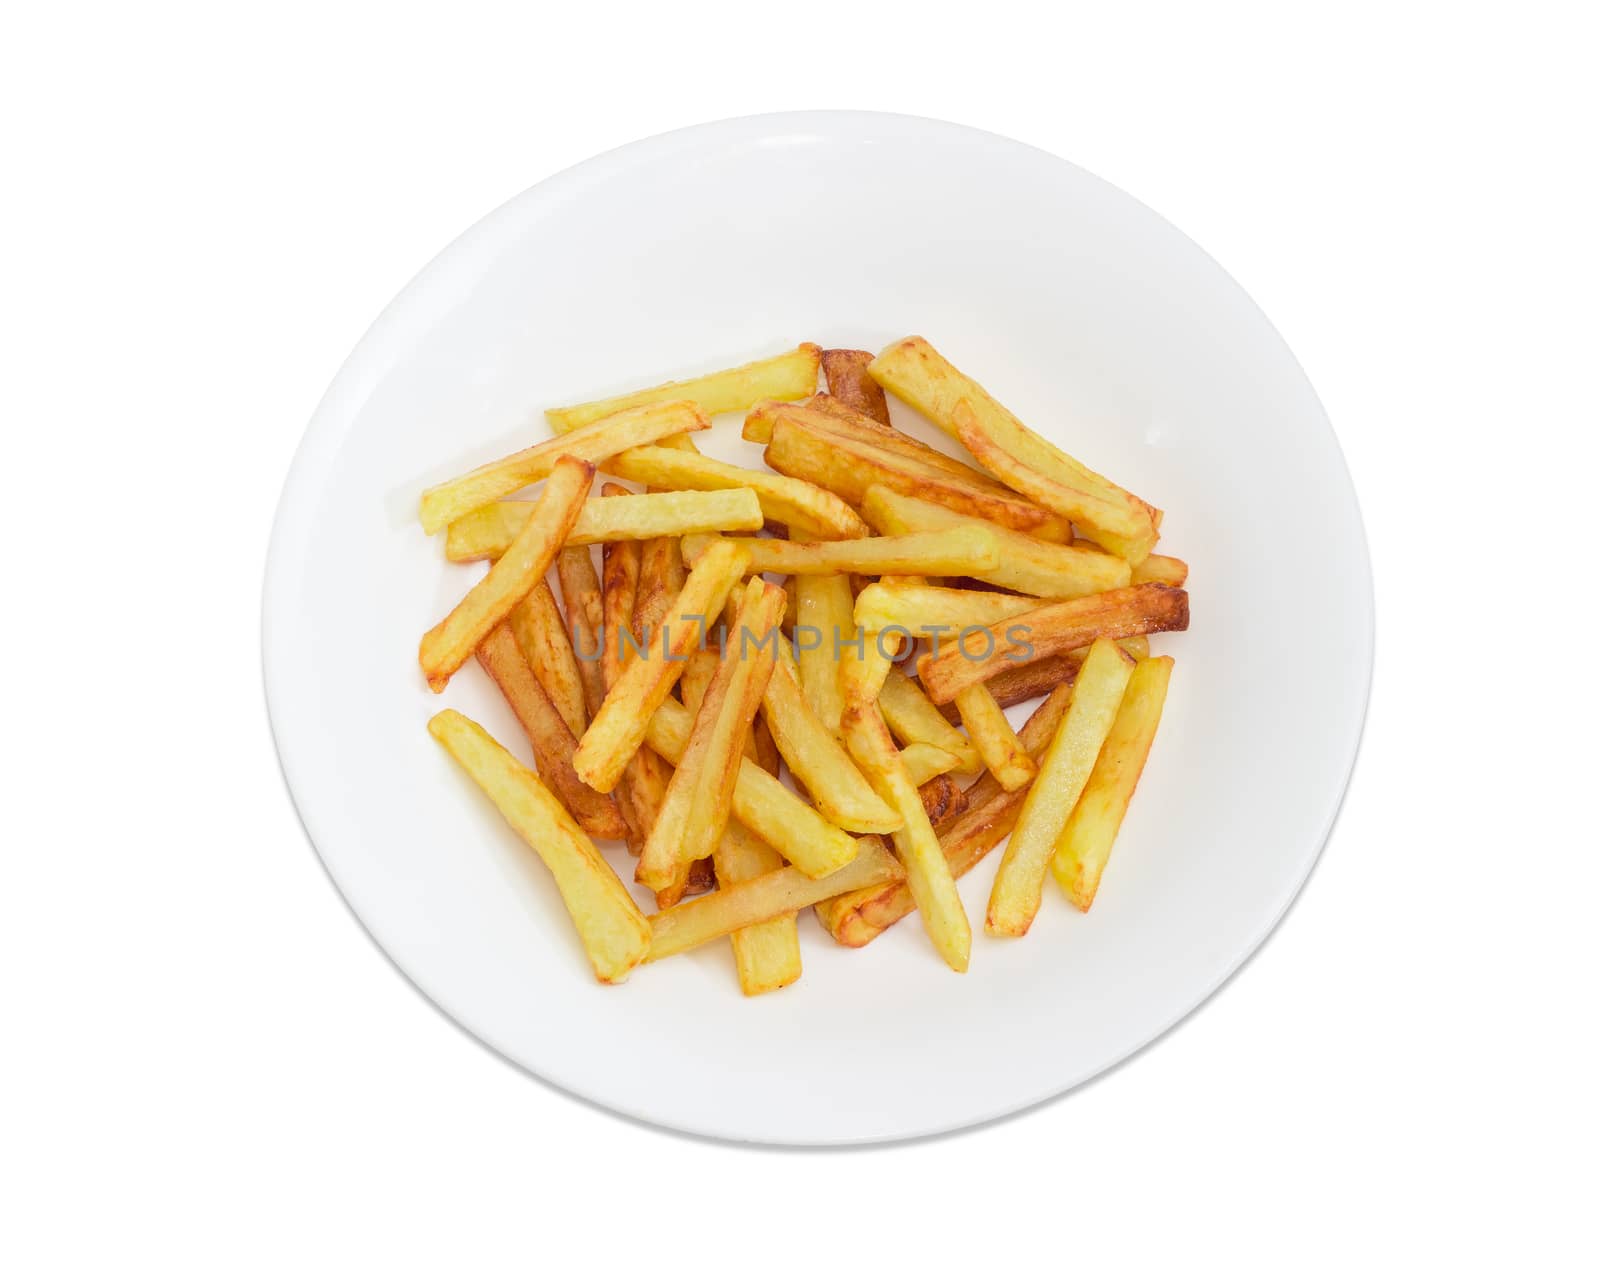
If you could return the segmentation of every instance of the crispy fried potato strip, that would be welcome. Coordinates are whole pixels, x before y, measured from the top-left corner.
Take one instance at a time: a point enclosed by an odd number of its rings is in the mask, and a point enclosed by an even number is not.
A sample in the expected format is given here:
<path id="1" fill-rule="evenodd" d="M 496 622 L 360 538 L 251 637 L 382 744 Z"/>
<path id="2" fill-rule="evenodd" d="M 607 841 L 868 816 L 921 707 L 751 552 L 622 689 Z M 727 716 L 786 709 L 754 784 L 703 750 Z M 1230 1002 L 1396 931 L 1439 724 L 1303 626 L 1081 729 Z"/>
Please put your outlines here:
<path id="1" fill-rule="evenodd" d="M 791 588 L 797 599 L 793 644 L 801 682 L 807 701 L 821 722 L 832 732 L 839 733 L 843 704 L 838 681 L 838 643 L 845 635 L 854 633 L 855 627 L 852 617 L 853 597 L 849 580 L 846 576 L 801 575 L 791 577 Z"/>
<path id="2" fill-rule="evenodd" d="M 945 719 L 918 684 L 897 668 L 890 668 L 880 690 L 879 707 L 894 737 L 907 746 L 922 742 L 959 758 L 958 771 L 975 771 L 982 765 L 979 753 L 971 741 Z"/>
<path id="3" fill-rule="evenodd" d="M 1007 792 L 1026 786 L 1033 779 L 1036 769 L 994 696 L 981 682 L 958 691 L 954 701 L 964 725 L 985 766 Z"/>
<path id="4" fill-rule="evenodd" d="M 802 964 L 795 913 L 786 913 L 734 930 L 730 935 L 741 992 L 749 997 L 783 988 L 800 977 Z M 730 822 L 714 853 L 717 881 L 728 888 L 784 869 L 782 857 L 737 822 Z"/>
<path id="5" fill-rule="evenodd" d="M 685 536 L 682 548 L 687 560 L 693 563 L 706 548 L 719 540 L 744 546 L 750 554 L 752 571 L 785 574 L 835 574 L 839 573 L 961 575 L 992 568 L 999 562 L 999 546 L 989 529 L 975 525 L 932 532 L 858 539 L 808 542 L 765 538 L 725 537 L 704 534 Z"/>
<path id="6" fill-rule="evenodd" d="M 508 623 L 517 645 L 539 683 L 576 740 L 586 728 L 588 715 L 582 676 L 561 611 L 547 582 L 541 578 L 510 614 Z"/>
<path id="7" fill-rule="evenodd" d="M 821 363 L 829 395 L 842 406 L 886 427 L 891 424 L 884 390 L 868 374 L 867 369 L 874 357 L 871 352 L 851 349 L 829 349 L 822 352 Z"/>
<path id="8" fill-rule="evenodd" d="M 644 540 L 699 532 L 760 530 L 765 520 L 755 493 L 746 487 L 719 490 L 637 494 L 626 493 L 613 498 L 587 501 L 567 538 L 567 545 L 583 545 L 625 540 Z M 499 557 L 531 515 L 533 502 L 510 500 L 483 506 L 449 524 L 445 552 L 451 561 L 462 562 Z"/>

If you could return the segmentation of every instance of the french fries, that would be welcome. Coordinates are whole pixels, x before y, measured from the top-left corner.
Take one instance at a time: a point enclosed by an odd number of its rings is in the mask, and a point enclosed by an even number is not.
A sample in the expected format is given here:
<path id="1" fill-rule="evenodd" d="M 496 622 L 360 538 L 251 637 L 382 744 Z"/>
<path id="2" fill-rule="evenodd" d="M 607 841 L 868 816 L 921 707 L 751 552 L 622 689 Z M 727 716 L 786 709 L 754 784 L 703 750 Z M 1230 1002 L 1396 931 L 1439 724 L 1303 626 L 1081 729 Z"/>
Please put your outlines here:
<path id="1" fill-rule="evenodd" d="M 1155 543 L 1156 525 L 1151 508 L 1028 429 L 979 384 L 956 369 L 923 338 L 911 336 L 886 348 L 868 368 L 880 385 L 912 405 L 972 452 L 979 462 L 1013 488 L 1086 529 L 1098 543 L 1137 563 Z"/>
<path id="2" fill-rule="evenodd" d="M 756 494 L 746 487 L 718 490 L 620 495 L 586 502 L 566 541 L 569 546 L 678 536 L 698 532 L 759 530 L 765 521 Z M 449 524 L 445 554 L 451 561 L 464 562 L 499 557 L 532 515 L 533 502 L 508 499 L 480 507 Z"/>
<path id="3" fill-rule="evenodd" d="M 1051 864 L 1052 872 L 1072 903 L 1085 912 L 1093 903 L 1105 867 L 1135 789 L 1139 781 L 1162 714 L 1173 662 L 1170 656 L 1139 661 L 1133 671 L 1112 728 L 1082 794 L 1059 837 Z"/>
<path id="4" fill-rule="evenodd" d="M 693 535 L 684 538 L 683 549 L 686 559 L 693 564 L 709 545 L 721 541 L 745 546 L 750 556 L 751 571 L 802 575 L 843 573 L 957 575 L 994 567 L 999 561 L 998 544 L 987 528 L 974 526 L 937 532 L 847 540 L 806 542 L 789 540 Z"/>
<path id="5" fill-rule="evenodd" d="M 952 700 L 963 687 L 982 682 L 1011 663 L 1022 663 L 1086 646 L 1099 637 L 1114 638 L 1187 629 L 1189 621 L 1188 593 L 1153 582 L 1044 606 L 995 626 L 965 633 L 937 657 L 925 656 L 919 661 L 919 677 L 928 695 L 936 704 Z"/>
<path id="6" fill-rule="evenodd" d="M 696 452 L 665 446 L 642 446 L 614 455 L 605 465 L 607 472 L 625 479 L 663 488 L 697 490 L 749 489 L 755 493 L 765 517 L 808 535 L 824 538 L 844 538 L 870 535 L 870 528 L 852 508 L 832 492 L 799 479 L 747 469 L 705 457 Z"/>
<path id="7" fill-rule="evenodd" d="M 420 516 L 451 562 L 489 561 L 487 573 L 419 645 L 419 664 L 436 692 L 473 653 L 528 735 L 537 775 L 453 710 L 433 716 L 428 726 L 550 867 L 598 978 L 618 982 L 634 967 L 728 936 L 741 991 L 750 997 L 783 989 L 802 974 L 797 912 L 810 907 L 839 944 L 859 948 L 910 912 L 918 912 L 935 952 L 955 972 L 968 968 L 974 937 L 955 882 L 1011 835 L 989 890 L 986 935 L 1025 935 L 1038 912 L 1048 869 L 1080 910 L 1090 907 L 1162 714 L 1172 660 L 1150 657 L 1150 635 L 1188 627 L 1187 563 L 1153 551 L 1163 514 L 1033 432 L 921 338 L 911 337 L 878 354 L 809 344 L 754 363 L 546 413 L 557 436 L 423 492 Z M 742 437 L 765 448 L 766 469 L 703 456 L 693 437 L 718 413 L 743 412 Z M 623 838 L 657 910 L 648 920 L 589 838 Z M 965 446 L 964 460 L 895 428 L 887 390 Z M 1014 732 L 1005 708 L 1042 695 L 1026 725 Z M 596 470 L 645 487 L 639 494 L 611 482 L 587 500 Z M 561 599 L 544 578 L 554 564 Z"/>
<path id="8" fill-rule="evenodd" d="M 448 708 L 431 718 L 428 729 L 493 802 L 509 824 L 549 868 L 597 978 L 606 983 L 619 982 L 648 955 L 655 939 L 652 927 L 581 828 L 531 771 L 522 766 L 476 723 Z"/>
<path id="9" fill-rule="evenodd" d="M 721 542 L 710 547 L 690 574 L 659 635 L 651 634 L 645 651 L 627 663 L 579 743 L 573 766 L 586 783 L 601 792 L 609 792 L 645 736 L 651 717 L 670 692 L 682 670 L 682 660 L 690 649 L 699 645 L 708 618 L 716 614 L 730 590 L 749 567 L 749 555 L 735 543 Z"/>
<path id="10" fill-rule="evenodd" d="M 1001 561 L 996 568 L 972 574 L 985 583 L 1037 597 L 1072 598 L 1129 585 L 1132 571 L 1124 560 L 1095 550 L 1057 544 L 995 525 L 987 525 L 1001 547 Z M 938 503 L 899 493 L 881 485 L 868 489 L 861 506 L 863 516 L 880 534 L 893 535 L 961 526 L 976 521 Z"/>
<path id="11" fill-rule="evenodd" d="M 570 761 L 577 739 L 538 681 L 506 624 L 494 629 L 475 652 L 479 663 L 499 688 L 523 728 L 532 746 L 537 772 L 589 836 L 612 840 L 626 837 L 628 829 L 614 800 L 589 788 L 576 776 Z"/>
<path id="12" fill-rule="evenodd" d="M 779 355 L 683 381 L 671 382 L 611 398 L 569 407 L 547 409 L 545 416 L 557 434 L 568 435 L 578 428 L 623 410 L 674 400 L 694 400 L 707 415 L 741 411 L 762 400 L 803 398 L 815 392 L 822 351 L 816 345 L 808 343 Z"/>
<path id="13" fill-rule="evenodd" d="M 884 426 L 890 426 L 890 418 L 884 391 L 866 372 L 874 357 L 869 351 L 845 349 L 822 350 L 821 363 L 829 394 L 842 405 Z"/>
<path id="14" fill-rule="evenodd" d="M 562 456 L 599 463 L 624 450 L 655 442 L 671 435 L 710 428 L 709 418 L 690 402 L 654 404 L 594 422 L 582 430 L 520 451 L 423 492 L 420 504 L 420 522 L 429 536 L 443 530 L 451 523 L 477 509 L 549 476 Z"/>
<path id="15" fill-rule="evenodd" d="M 1040 905 L 1044 880 L 1063 829 L 1078 802 L 1114 722 L 1135 663 L 1110 640 L 1100 639 L 1093 644 L 1076 678 L 1067 712 L 1040 764 L 1038 780 L 1027 795 L 999 866 L 988 904 L 985 929 L 990 935 L 1019 936 L 1026 934 Z"/>
<path id="16" fill-rule="evenodd" d="M 533 515 L 506 552 L 443 620 L 424 636 L 419 647 L 419 662 L 432 691 L 442 691 L 455 671 L 471 656 L 476 648 L 544 576 L 578 514 L 596 468 L 591 463 L 564 456 L 555 463 Z"/>
<path id="17" fill-rule="evenodd" d="M 646 841 L 638 866 L 638 880 L 657 891 L 670 886 L 692 861 L 711 855 L 727 826 L 745 739 L 772 672 L 775 654 L 773 646 L 758 642 L 752 655 L 744 649 L 744 635 L 775 636 L 783 605 L 782 590 L 755 579 L 748 584 L 739 611 L 738 636 L 731 635 L 715 674 L 696 714 L 690 736 L 668 787 L 665 800 Z"/>

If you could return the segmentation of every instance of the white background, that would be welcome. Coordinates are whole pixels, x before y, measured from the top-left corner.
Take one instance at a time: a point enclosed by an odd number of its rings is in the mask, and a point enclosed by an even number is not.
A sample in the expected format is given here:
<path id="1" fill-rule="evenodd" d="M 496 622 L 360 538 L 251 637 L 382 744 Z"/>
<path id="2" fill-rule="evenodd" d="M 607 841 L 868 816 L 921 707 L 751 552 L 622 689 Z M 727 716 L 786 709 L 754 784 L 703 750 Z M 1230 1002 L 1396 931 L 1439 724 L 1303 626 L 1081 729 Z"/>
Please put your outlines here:
<path id="1" fill-rule="evenodd" d="M 1600 320 L 1593 41 L 1578 6 L 1274 5 L 1065 7 L 1046 24 L 1019 5 L 382 5 L 36 5 L 1 29 L 0 407 L 11 576 L 2 638 L 10 693 L 0 917 L 8 1043 L 0 1057 L 0 1267 L 14 1271 L 465 1271 L 879 1267 L 1169 1269 L 1208 1261 L 1251 1271 L 1446 1264 L 1457 1270 L 1592 1270 L 1597 1127 L 1595 737 L 1591 544 Z M 279 483 L 319 394 L 377 311 L 437 249 L 486 211 L 548 173 L 635 137 L 726 115 L 821 106 L 898 110 L 982 126 L 1056 151 L 1123 187 L 1177 223 L 1237 276 L 1297 351 L 1339 431 L 1364 506 L 1377 580 L 1378 665 L 1365 745 L 1339 826 L 1303 897 L 1266 948 L 1211 1004 L 1147 1052 L 1072 1096 L 992 1127 L 915 1145 L 837 1154 L 732 1149 L 635 1126 L 555 1093 L 488 1054 L 428 1006 L 365 938 L 306 845 L 277 772 L 262 701 L 257 630 L 263 557 Z"/>

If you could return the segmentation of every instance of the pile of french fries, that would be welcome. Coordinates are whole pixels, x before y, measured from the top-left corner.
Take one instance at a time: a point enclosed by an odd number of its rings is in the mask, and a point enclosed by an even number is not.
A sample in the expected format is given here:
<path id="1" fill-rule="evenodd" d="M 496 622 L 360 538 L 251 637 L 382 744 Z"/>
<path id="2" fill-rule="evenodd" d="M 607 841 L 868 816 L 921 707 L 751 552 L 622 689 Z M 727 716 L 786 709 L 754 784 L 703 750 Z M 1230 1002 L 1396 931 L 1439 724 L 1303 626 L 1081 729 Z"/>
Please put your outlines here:
<path id="1" fill-rule="evenodd" d="M 838 944 L 859 948 L 913 911 L 951 969 L 968 968 L 972 930 L 954 883 L 1005 840 L 984 923 L 990 936 L 1026 934 L 1051 874 L 1078 910 L 1090 908 L 1160 721 L 1173 659 L 1150 654 L 1150 635 L 1188 628 L 1187 565 L 1155 552 L 1162 513 L 1037 435 L 919 336 L 877 354 L 807 345 L 737 368 L 546 413 L 554 437 L 423 492 L 420 520 L 455 562 L 488 561 L 488 571 L 422 640 L 418 660 L 434 692 L 473 658 L 498 687 L 528 737 L 533 769 L 454 709 L 433 716 L 428 729 L 549 868 L 597 978 L 617 983 L 636 967 L 727 936 L 745 995 L 783 988 L 801 975 L 798 914 L 809 907 Z M 693 441 L 721 413 L 744 413 L 742 437 L 764 445 L 769 473 L 709 459 Z M 917 410 L 965 450 L 963 461 L 894 427 L 888 395 Z M 624 841 L 656 910 L 648 915 L 594 842 Z M 1013 731 L 1004 709 L 1042 697 L 1023 727 Z"/>

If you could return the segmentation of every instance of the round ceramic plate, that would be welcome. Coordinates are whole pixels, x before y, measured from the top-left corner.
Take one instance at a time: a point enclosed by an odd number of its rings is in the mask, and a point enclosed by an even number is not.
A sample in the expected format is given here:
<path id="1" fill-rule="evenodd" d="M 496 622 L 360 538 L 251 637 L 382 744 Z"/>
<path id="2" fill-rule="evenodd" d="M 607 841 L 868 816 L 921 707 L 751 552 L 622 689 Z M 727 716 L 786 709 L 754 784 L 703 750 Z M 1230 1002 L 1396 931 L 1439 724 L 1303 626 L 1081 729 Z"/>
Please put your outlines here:
<path id="1" fill-rule="evenodd" d="M 284 771 L 307 832 L 352 909 L 395 963 L 445 1012 L 504 1056 L 568 1092 L 649 1122 L 728 1139 L 814 1145 L 898 1139 L 980 1123 L 1064 1092 L 1140 1049 L 1204 1001 L 1267 936 L 1303 884 L 1331 827 L 1356 754 L 1371 674 L 1372 592 L 1361 517 L 1337 443 L 1311 386 L 1268 320 L 1216 263 L 1151 210 L 1070 163 L 1001 137 L 924 119 L 809 112 L 715 123 L 629 145 L 545 181 L 491 214 L 442 253 L 386 310 L 345 365 L 309 427 L 285 486 L 266 570 L 263 640 L 269 710 Z M 541 410 L 745 362 L 807 341 L 874 350 L 909 333 L 923 334 L 1039 432 L 1166 511 L 1162 548 L 1191 563 L 1192 630 L 1152 641 L 1177 661 L 1164 721 L 1092 912 L 1078 914 L 1052 884 L 1025 940 L 990 940 L 980 927 L 997 853 L 960 883 L 975 933 L 969 973 L 949 972 L 912 916 L 861 951 L 837 948 L 809 914 L 801 917 L 804 977 L 775 995 L 742 998 L 725 941 L 635 972 L 621 987 L 596 984 L 545 870 L 424 730 L 431 713 L 454 705 L 527 757 L 514 720 L 475 665 L 433 696 L 416 666 L 417 641 L 482 572 L 449 564 L 415 517 L 422 488 L 548 436 Z M 727 417 L 700 439 L 707 453 L 759 466 L 759 452 Z M 897 420 L 930 441 L 939 437 L 904 410 Z M 631 881 L 631 863 L 619 846 L 606 852 Z"/>

